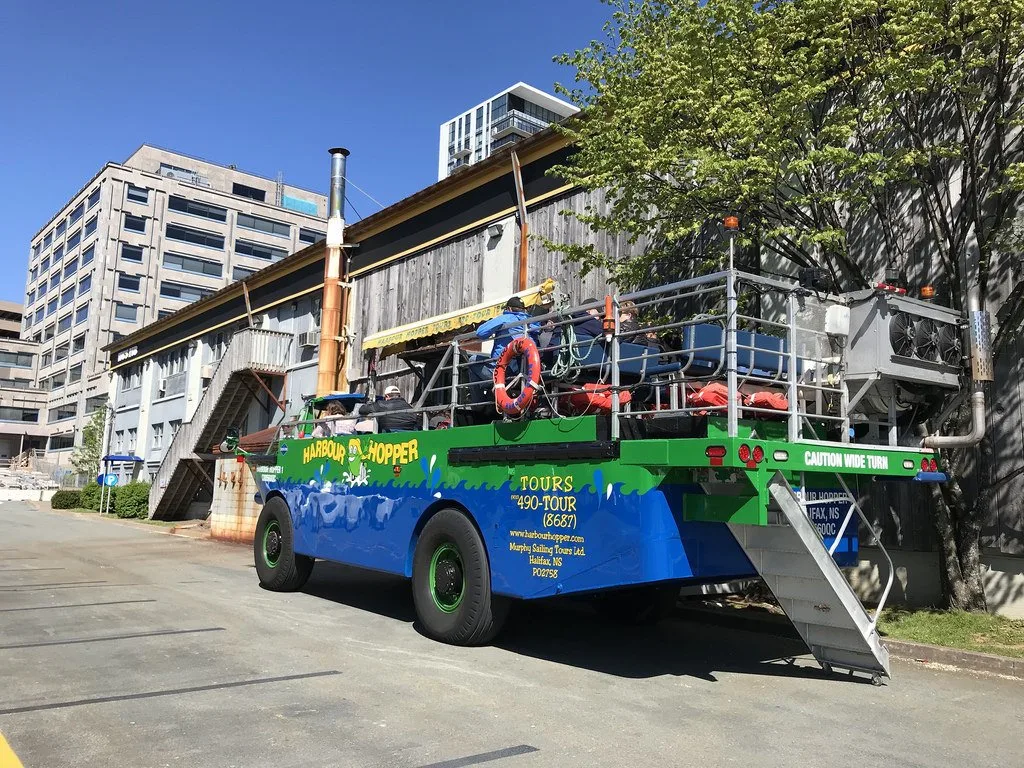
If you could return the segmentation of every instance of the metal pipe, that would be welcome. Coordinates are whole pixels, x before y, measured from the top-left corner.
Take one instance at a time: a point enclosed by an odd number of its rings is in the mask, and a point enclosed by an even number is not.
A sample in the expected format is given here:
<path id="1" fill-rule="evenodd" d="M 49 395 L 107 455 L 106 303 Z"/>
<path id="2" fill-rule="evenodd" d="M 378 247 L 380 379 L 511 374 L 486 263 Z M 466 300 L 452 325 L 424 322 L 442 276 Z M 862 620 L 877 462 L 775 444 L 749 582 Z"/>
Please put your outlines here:
<path id="1" fill-rule="evenodd" d="M 969 433 L 958 435 L 928 435 L 922 441 L 922 447 L 936 449 L 966 447 L 975 445 L 981 441 L 986 432 L 986 405 L 983 384 L 993 380 L 993 370 L 989 315 L 983 306 L 979 288 L 975 285 L 968 290 L 968 314 L 970 334 L 970 350 L 973 390 L 971 397 L 972 424 Z"/>
<path id="2" fill-rule="evenodd" d="M 339 364 L 342 315 L 342 271 L 344 231 L 343 211 L 345 192 L 345 175 L 346 161 L 349 151 L 343 148 L 333 148 L 329 150 L 331 157 L 331 178 L 325 260 L 324 283 L 321 306 L 320 340 L 318 361 L 317 396 L 323 396 L 335 391 Z"/>

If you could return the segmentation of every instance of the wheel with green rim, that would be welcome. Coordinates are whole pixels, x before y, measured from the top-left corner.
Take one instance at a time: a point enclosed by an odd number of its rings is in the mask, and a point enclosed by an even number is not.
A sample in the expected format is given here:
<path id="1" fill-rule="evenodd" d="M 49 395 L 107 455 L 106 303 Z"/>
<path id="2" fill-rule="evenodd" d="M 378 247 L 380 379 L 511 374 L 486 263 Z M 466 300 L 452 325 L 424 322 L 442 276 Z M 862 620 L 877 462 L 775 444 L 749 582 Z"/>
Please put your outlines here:
<path id="1" fill-rule="evenodd" d="M 254 539 L 254 560 L 261 587 L 275 591 L 293 591 L 301 588 L 309 578 L 314 562 L 313 558 L 295 553 L 293 547 L 293 533 L 290 512 L 286 503 L 281 497 L 273 497 L 264 505 L 257 523 Z"/>
<path id="2" fill-rule="evenodd" d="M 439 641 L 459 645 L 475 645 L 489 642 L 499 631 L 507 614 L 508 600 L 492 594 L 488 556 L 481 536 L 467 515 L 457 509 L 442 509 L 432 516 L 423 529 L 417 542 L 413 563 L 413 595 L 418 619 L 424 634 Z"/>

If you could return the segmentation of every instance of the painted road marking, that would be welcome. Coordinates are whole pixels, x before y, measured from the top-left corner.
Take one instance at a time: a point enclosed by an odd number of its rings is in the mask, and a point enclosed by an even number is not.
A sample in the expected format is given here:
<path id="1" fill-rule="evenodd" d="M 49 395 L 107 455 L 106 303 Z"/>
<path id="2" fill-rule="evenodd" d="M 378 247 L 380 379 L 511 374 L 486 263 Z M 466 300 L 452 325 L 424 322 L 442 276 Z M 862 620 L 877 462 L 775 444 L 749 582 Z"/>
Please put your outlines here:
<path id="1" fill-rule="evenodd" d="M 23 768 L 22 763 L 7 742 L 2 733 L 0 733 L 0 768 Z"/>
<path id="2" fill-rule="evenodd" d="M 420 767 L 422 768 L 461 768 L 529 753 L 538 752 L 539 749 L 530 745 L 519 745 L 499 750 L 430 764 Z"/>
<path id="3" fill-rule="evenodd" d="M 209 691 L 264 684 L 300 680 L 343 674 L 336 670 L 325 671 L 256 679 L 181 688 L 91 698 L 28 706 L 0 709 L 0 715 L 6 715 L 73 707 L 94 704 L 134 700 Z"/>
<path id="4" fill-rule="evenodd" d="M 80 638 L 4 645 L 0 645 L 0 650 L 20 649 L 99 642 L 164 636 L 223 631 L 223 627 L 208 627 L 204 628 L 177 630 L 164 630 L 88 638 Z"/>
<path id="5" fill-rule="evenodd" d="M 120 605 L 138 603 L 147 603 L 156 602 L 156 599 L 136 599 L 134 600 L 127 600 L 100 602 L 96 602 L 81 604 L 70 604 L 39 606 L 32 606 L 0 609 L 0 612 L 13 612 L 57 609 L 87 607 L 114 605 Z"/>

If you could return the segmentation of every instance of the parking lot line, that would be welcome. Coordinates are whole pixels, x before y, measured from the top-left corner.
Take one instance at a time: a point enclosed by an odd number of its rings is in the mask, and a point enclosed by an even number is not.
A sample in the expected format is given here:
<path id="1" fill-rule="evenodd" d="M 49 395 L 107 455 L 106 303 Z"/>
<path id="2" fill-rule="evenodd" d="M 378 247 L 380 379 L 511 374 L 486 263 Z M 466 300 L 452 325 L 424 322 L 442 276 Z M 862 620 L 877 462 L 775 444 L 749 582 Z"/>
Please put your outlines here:
<path id="1" fill-rule="evenodd" d="M 7 742 L 2 733 L 0 733 L 0 768 L 23 768 L 22 763 Z"/>
<path id="2" fill-rule="evenodd" d="M 484 753 L 433 763 L 420 768 L 462 768 L 515 756 L 539 751 L 539 748 L 524 744 Z"/>
<path id="3" fill-rule="evenodd" d="M 80 604 L 71 604 L 36 606 L 31 606 L 0 609 L 1 613 L 58 609 L 118 605 L 156 602 L 156 599 L 134 599 L 132 600 L 127 600 L 95 602 Z"/>
<path id="4" fill-rule="evenodd" d="M 33 648 L 110 641 L 196 633 L 223 631 L 224 627 L 206 627 L 204 628 L 173 630 L 164 630 L 87 638 L 79 638 L 4 645 L 0 645 L 0 650 L 7 650 L 23 648 Z"/>
<path id="5" fill-rule="evenodd" d="M 82 699 L 36 705 L 0 709 L 0 715 L 6 715 L 74 707 L 88 705 L 177 695 L 257 685 L 309 679 L 343 674 L 337 669 L 317 672 L 255 679 L 163 690 Z"/>

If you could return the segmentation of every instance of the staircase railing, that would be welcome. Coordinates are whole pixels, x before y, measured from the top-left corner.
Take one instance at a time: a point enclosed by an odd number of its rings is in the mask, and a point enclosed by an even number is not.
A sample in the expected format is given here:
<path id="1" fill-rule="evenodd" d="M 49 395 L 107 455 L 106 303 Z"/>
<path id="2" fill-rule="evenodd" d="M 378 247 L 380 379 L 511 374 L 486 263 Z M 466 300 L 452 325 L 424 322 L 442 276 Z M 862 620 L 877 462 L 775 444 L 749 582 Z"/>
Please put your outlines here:
<path id="1" fill-rule="evenodd" d="M 199 446 L 200 438 L 232 376 L 246 370 L 276 374 L 283 374 L 287 367 L 292 334 L 258 329 L 245 329 L 232 336 L 196 409 L 189 420 L 180 426 L 165 453 L 150 491 L 149 503 L 151 512 L 156 509 L 180 462 L 191 459 Z"/>

